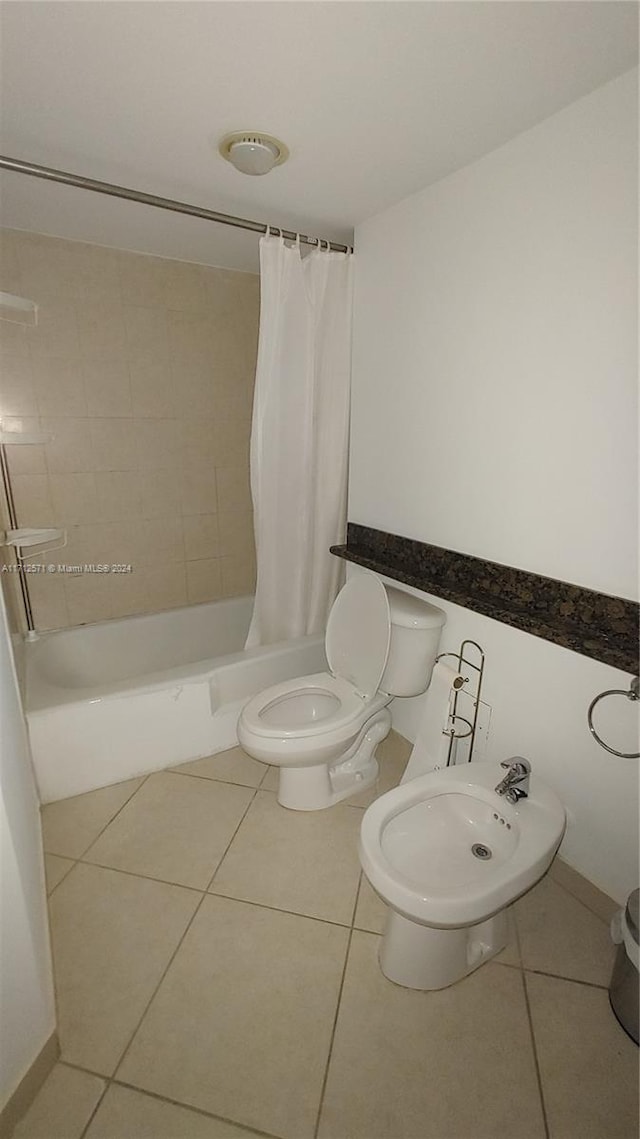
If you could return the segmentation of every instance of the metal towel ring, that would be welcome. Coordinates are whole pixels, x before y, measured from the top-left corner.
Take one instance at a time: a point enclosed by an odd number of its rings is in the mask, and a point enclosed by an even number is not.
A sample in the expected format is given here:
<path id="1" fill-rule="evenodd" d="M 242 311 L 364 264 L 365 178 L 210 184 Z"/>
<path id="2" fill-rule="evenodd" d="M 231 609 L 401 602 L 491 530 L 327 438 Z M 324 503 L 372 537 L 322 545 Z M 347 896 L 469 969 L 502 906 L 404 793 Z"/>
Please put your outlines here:
<path id="1" fill-rule="evenodd" d="M 594 698 L 589 706 L 587 714 L 587 720 L 590 731 L 596 740 L 598 744 L 608 752 L 616 756 L 627 759 L 636 759 L 640 758 L 640 753 L 623 753 L 607 745 L 599 736 L 594 727 L 592 718 L 594 709 L 598 702 L 605 697 L 612 695 L 622 695 L 633 701 L 640 699 L 640 681 L 638 677 L 634 677 L 631 682 L 629 690 L 607 690 L 598 695 Z"/>

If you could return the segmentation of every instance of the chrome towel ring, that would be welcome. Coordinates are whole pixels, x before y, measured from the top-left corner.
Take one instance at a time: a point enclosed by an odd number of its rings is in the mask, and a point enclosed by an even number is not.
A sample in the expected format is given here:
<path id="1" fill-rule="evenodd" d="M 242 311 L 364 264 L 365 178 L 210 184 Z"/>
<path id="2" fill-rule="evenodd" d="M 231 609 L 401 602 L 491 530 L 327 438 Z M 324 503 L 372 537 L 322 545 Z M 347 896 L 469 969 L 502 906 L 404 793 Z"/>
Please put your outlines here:
<path id="1" fill-rule="evenodd" d="M 606 744 L 598 735 L 594 727 L 592 718 L 594 709 L 598 702 L 607 696 L 616 695 L 626 696 L 629 700 L 636 701 L 640 698 L 640 681 L 638 677 L 634 677 L 631 682 L 629 691 L 621 690 L 607 690 L 598 695 L 594 698 L 589 706 L 587 714 L 587 720 L 590 731 L 599 745 L 608 752 L 619 757 L 627 759 L 635 759 L 640 758 L 640 753 L 624 753 L 613 748 Z"/>

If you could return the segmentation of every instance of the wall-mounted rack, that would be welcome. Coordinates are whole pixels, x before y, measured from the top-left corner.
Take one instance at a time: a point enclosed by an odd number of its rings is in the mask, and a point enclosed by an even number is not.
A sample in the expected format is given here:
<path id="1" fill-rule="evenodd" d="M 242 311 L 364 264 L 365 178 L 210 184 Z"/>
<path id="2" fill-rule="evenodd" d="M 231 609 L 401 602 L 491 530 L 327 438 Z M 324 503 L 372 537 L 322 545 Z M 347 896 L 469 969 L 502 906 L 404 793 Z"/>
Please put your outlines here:
<path id="1" fill-rule="evenodd" d="M 53 528 L 21 528 L 7 530 L 0 544 L 15 548 L 17 558 L 23 562 L 29 558 L 63 548 L 67 543 L 67 535 L 65 530 Z"/>
<path id="2" fill-rule="evenodd" d="M 20 324 L 33 326 L 37 324 L 37 305 L 32 301 L 7 293 L 0 291 L 0 319 Z"/>
<path id="3" fill-rule="evenodd" d="M 14 549 L 17 561 L 17 572 L 23 604 L 27 629 L 27 640 L 37 639 L 28 583 L 28 575 L 25 569 L 24 562 L 33 557 L 64 547 L 67 541 L 67 535 L 65 530 L 54 528 L 39 529 L 19 527 L 18 522 L 7 452 L 9 446 L 30 446 L 46 444 L 53 438 L 50 434 L 37 430 L 23 432 L 3 430 L 0 421 L 0 475 L 6 499 L 9 527 L 0 543 Z M 32 302 L 23 302 L 28 305 Z"/>
<path id="4" fill-rule="evenodd" d="M 454 742 L 458 740 L 469 739 L 467 762 L 471 762 L 475 742 L 485 661 L 484 651 L 478 643 L 466 638 L 461 644 L 458 653 L 448 652 L 439 654 L 437 660 L 447 657 L 453 657 L 457 664 L 457 671 L 462 675 L 464 666 L 471 669 L 477 674 L 475 692 L 464 687 L 454 690 L 450 720 L 451 726 L 446 732 L 450 737 L 447 755 L 446 766 L 450 766 L 453 755 Z M 462 716 L 458 710 L 459 697 L 462 691 L 474 701 L 472 719 Z M 465 654 L 469 648 L 476 651 L 477 661 L 469 660 Z M 464 686 L 469 683 L 470 677 L 464 677 Z M 459 725 L 462 730 L 457 730 Z"/>
<path id="5" fill-rule="evenodd" d="M 623 696 L 634 702 L 640 700 L 640 678 L 634 677 L 631 682 L 628 690 L 606 690 L 598 695 L 591 701 L 587 713 L 587 721 L 589 729 L 598 744 L 605 750 L 611 754 L 624 759 L 640 759 L 640 752 L 625 753 L 606 744 L 597 733 L 593 723 L 593 713 L 598 702 L 607 697 L 616 695 Z"/>

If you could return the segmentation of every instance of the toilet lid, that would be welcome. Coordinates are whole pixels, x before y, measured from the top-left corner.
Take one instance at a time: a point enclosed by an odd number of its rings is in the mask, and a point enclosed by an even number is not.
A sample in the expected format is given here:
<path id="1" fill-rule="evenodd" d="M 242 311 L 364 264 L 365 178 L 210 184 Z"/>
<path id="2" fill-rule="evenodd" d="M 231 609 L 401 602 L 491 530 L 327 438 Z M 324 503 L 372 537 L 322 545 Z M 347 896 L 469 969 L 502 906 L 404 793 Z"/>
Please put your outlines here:
<path id="1" fill-rule="evenodd" d="M 328 619 L 325 642 L 327 660 L 332 674 L 350 682 L 362 696 L 371 697 L 376 693 L 383 675 L 388 655 L 391 628 L 389 604 L 385 588 L 379 579 L 372 574 L 362 573 L 350 578 L 337 596 Z"/>

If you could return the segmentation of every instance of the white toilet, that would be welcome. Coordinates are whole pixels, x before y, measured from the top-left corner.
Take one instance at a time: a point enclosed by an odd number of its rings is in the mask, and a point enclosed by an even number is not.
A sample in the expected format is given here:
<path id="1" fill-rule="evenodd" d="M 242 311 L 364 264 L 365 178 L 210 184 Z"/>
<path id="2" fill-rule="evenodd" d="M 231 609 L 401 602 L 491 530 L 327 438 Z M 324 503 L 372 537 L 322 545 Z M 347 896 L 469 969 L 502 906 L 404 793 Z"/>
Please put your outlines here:
<path id="1" fill-rule="evenodd" d="M 497 791 L 506 781 L 504 769 L 523 761 L 518 756 L 504 764 L 473 762 L 420 774 L 378 798 L 365 812 L 360 835 L 360 860 L 367 879 L 389 908 L 380 950 L 380 967 L 387 978 L 405 987 L 426 990 L 444 988 L 462 978 L 503 949 L 507 939 L 507 908 L 543 876 L 553 859 L 565 829 L 565 810 L 554 792 L 532 774 L 522 797 L 513 802 Z"/>
<path id="2" fill-rule="evenodd" d="M 325 647 L 330 671 L 288 680 L 264 690 L 248 702 L 238 720 L 238 742 L 251 757 L 280 768 L 278 800 L 285 807 L 300 810 L 316 810 L 330 806 L 371 786 L 379 773 L 374 749 L 390 730 L 391 717 L 387 706 L 394 696 L 415 696 L 425 691 L 430 680 L 446 615 L 433 605 L 399 589 L 384 585 L 375 575 L 363 571 L 350 578 L 334 602 L 327 625 Z"/>

